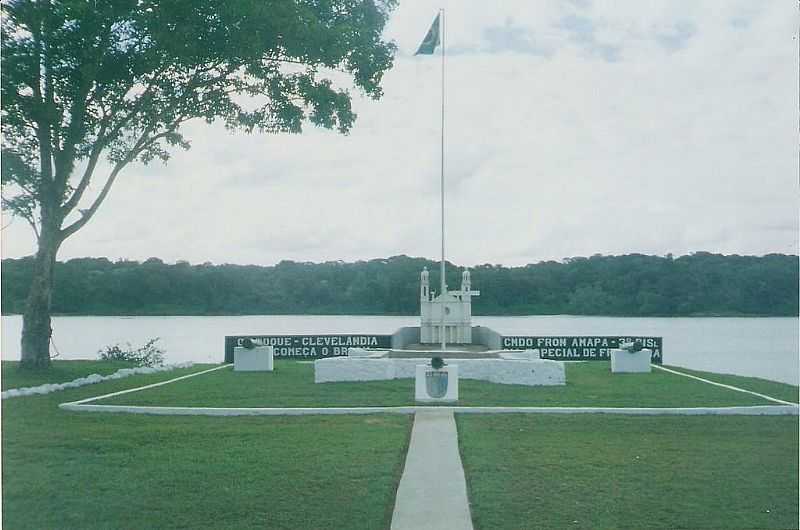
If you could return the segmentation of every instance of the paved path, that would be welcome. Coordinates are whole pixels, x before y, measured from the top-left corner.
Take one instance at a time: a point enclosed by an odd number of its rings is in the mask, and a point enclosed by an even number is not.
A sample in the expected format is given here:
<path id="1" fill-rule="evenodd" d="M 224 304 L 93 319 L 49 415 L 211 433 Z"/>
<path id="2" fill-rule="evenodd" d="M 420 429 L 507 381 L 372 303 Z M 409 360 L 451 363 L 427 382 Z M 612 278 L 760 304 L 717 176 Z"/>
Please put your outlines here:
<path id="1" fill-rule="evenodd" d="M 416 412 L 407 458 L 397 494 L 390 530 L 473 530 L 467 495 L 465 477 L 459 453 L 456 425 L 452 411 L 442 410 L 426 410 Z"/>

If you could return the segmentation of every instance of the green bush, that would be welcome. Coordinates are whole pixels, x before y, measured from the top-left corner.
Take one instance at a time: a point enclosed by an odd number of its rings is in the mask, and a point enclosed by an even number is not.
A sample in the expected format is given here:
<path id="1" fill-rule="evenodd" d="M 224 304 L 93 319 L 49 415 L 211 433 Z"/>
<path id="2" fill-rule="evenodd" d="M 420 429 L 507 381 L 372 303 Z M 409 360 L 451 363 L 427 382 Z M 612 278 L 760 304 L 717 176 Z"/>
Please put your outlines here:
<path id="1" fill-rule="evenodd" d="M 155 343 L 161 339 L 158 336 L 147 341 L 143 347 L 133 349 L 130 343 L 126 343 L 127 348 L 123 349 L 119 343 L 112 345 L 106 346 L 98 352 L 100 360 L 115 361 L 125 361 L 132 362 L 138 366 L 143 366 L 150 367 L 163 365 L 165 350 L 158 347 Z"/>

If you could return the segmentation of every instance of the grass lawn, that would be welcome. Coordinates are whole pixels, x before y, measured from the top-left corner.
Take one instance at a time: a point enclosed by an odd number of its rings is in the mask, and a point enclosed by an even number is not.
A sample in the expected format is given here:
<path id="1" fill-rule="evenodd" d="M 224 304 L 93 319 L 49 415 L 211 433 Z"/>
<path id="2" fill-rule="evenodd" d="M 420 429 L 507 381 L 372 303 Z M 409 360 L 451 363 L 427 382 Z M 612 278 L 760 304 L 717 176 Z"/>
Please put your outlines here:
<path id="1" fill-rule="evenodd" d="M 798 528 L 798 417 L 655 417 L 517 415 L 474 416 L 457 415 L 460 448 L 467 478 L 472 514 L 477 529 L 501 530 L 587 528 L 693 528 L 757 529 Z"/>
<path id="2" fill-rule="evenodd" d="M 151 375 L 141 375 L 46 395 L 2 400 L 2 522 L 4 528 L 135 528 L 254 528 L 293 529 L 388 528 L 413 418 L 406 416 L 262 417 L 255 418 L 159 417 L 137 415 L 71 413 L 59 410 L 57 404 L 164 380 L 210 367 L 202 366 Z"/>
<path id="3" fill-rule="evenodd" d="M 23 387 L 29 387 L 53 383 L 65 383 L 95 373 L 101 375 L 109 375 L 120 369 L 135 367 L 133 363 L 121 361 L 72 360 L 56 360 L 51 362 L 50 370 L 42 371 L 19 370 L 19 361 L 4 361 L 0 362 L 1 377 L 0 386 L 5 390 Z"/>
<path id="4" fill-rule="evenodd" d="M 98 401 L 97 404 L 173 406 L 248 407 L 365 406 L 391 406 L 414 405 L 413 379 L 348 383 L 314 383 L 313 365 L 288 361 L 275 362 L 275 372 L 235 372 L 231 369 L 225 369 L 157 388 Z M 758 397 L 718 387 L 680 376 L 657 370 L 649 374 L 611 374 L 608 362 L 567 363 L 567 384 L 563 386 L 539 387 L 504 385 L 466 379 L 459 380 L 460 405 L 507 406 L 616 406 L 673 407 L 755 405 L 775 404 Z M 787 390 L 797 392 L 797 387 L 784 385 Z M 741 384 L 745 386 L 748 381 L 742 379 Z"/>
<path id="5" fill-rule="evenodd" d="M 797 386 L 756 378 L 734 375 L 729 375 L 697 371 L 679 367 L 668 367 L 674 370 L 704 378 L 719 383 L 735 386 L 756 392 L 789 402 L 798 403 L 800 400 L 798 394 L 799 390 Z"/>

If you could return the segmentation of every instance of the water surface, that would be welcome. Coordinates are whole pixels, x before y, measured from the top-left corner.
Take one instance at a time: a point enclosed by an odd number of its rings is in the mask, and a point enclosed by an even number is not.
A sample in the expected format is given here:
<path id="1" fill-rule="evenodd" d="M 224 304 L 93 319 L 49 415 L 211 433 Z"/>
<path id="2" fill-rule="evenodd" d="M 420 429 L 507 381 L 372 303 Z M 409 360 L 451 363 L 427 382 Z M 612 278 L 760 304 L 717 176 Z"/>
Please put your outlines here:
<path id="1" fill-rule="evenodd" d="M 487 317 L 475 316 L 472 324 L 486 326 L 504 335 L 624 335 L 661 336 L 664 340 L 664 363 L 701 370 L 759 377 L 797 385 L 800 380 L 800 363 L 798 359 L 798 317 L 762 318 L 638 318 L 559 316 Z M 220 362 L 223 358 L 223 339 L 225 335 L 264 334 L 312 334 L 361 333 L 390 334 L 402 326 L 420 325 L 417 316 L 336 316 L 270 315 L 266 316 L 152 317 L 53 317 L 53 353 L 59 351 L 61 359 L 93 359 L 105 345 L 130 342 L 136 348 L 152 337 L 161 337 L 160 343 L 167 352 L 167 361 Z M 19 359 L 21 315 L 2 316 L 2 359 L 7 360 Z"/>

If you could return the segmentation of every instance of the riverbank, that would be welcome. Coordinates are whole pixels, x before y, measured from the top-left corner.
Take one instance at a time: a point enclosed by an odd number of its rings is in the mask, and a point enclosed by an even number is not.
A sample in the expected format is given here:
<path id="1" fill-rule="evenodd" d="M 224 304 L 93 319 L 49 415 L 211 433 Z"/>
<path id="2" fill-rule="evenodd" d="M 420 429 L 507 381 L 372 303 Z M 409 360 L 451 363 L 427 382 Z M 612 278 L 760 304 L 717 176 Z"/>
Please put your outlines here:
<path id="1" fill-rule="evenodd" d="M 628 318 L 552 316 L 504 317 L 473 317 L 473 324 L 490 328 L 505 336 L 646 336 L 663 337 L 664 363 L 704 371 L 755 377 L 797 385 L 800 381 L 800 365 L 797 354 L 800 344 L 798 318 Z M 159 345 L 166 351 L 165 362 L 215 363 L 224 360 L 224 336 L 230 335 L 391 334 L 401 327 L 419 325 L 419 316 L 304 316 L 300 315 L 268 316 L 259 315 L 234 317 L 54 317 L 51 352 L 60 359 L 96 359 L 98 351 L 109 345 L 131 343 L 135 348 L 155 337 L 160 337 Z M 2 317 L 2 360 L 19 360 L 22 320 L 20 316 Z"/>
<path id="2" fill-rule="evenodd" d="M 403 317 L 408 315 L 402 312 L 369 311 L 363 312 L 344 312 L 338 311 L 298 313 L 231 312 L 200 312 L 187 309 L 177 309 L 173 311 L 136 311 L 116 312 L 110 311 L 97 313 L 75 312 L 70 313 L 52 312 L 51 317 L 101 317 L 105 316 L 122 317 L 183 317 L 268 316 L 306 316 L 310 317 L 319 316 L 382 316 Z M 484 317 L 588 317 L 621 318 L 762 318 L 785 317 L 799 317 L 800 313 L 754 313 L 732 312 L 704 312 L 680 314 L 674 313 L 666 314 L 628 314 L 624 313 L 614 314 L 588 313 L 531 313 L 522 311 L 518 312 L 484 312 L 472 316 L 477 318 Z M 14 316 L 21 317 L 23 313 L 1 313 L 2 317 Z"/>

